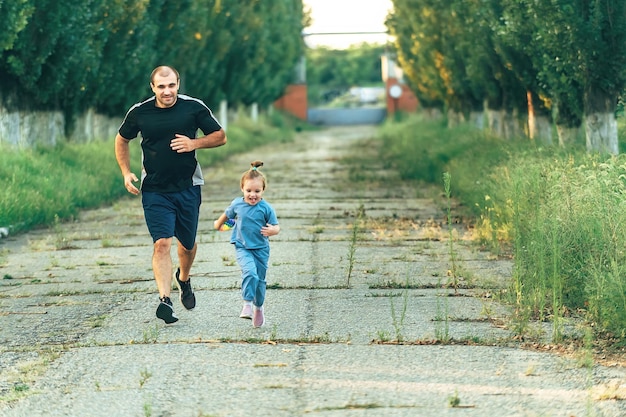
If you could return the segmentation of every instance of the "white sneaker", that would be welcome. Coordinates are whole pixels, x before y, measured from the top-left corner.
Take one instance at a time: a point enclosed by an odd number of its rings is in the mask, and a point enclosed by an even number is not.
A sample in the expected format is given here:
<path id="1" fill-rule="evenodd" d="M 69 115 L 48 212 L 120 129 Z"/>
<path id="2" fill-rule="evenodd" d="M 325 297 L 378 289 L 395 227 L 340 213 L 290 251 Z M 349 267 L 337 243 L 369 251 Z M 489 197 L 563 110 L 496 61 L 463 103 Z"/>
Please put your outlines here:
<path id="1" fill-rule="evenodd" d="M 252 304 L 248 303 L 244 303 L 244 305 L 241 312 L 239 317 L 241 318 L 248 319 L 252 319 L 253 317 Z"/>
<path id="2" fill-rule="evenodd" d="M 264 311 L 263 307 L 260 307 L 254 306 L 253 311 L 252 323 L 255 328 L 261 327 L 265 324 Z"/>

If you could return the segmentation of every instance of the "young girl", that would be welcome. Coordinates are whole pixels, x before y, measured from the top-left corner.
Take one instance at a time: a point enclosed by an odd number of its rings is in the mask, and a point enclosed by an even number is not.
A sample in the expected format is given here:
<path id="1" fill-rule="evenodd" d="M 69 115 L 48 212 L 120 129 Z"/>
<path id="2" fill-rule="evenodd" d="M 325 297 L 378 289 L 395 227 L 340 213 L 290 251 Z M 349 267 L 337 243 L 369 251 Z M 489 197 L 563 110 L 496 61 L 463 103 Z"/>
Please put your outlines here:
<path id="1" fill-rule="evenodd" d="M 248 171 L 244 172 L 241 178 L 240 185 L 243 196 L 234 199 L 225 211 L 214 223 L 215 230 L 225 230 L 224 225 L 230 218 L 235 220 L 232 230 L 230 242 L 235 246 L 237 261 L 241 269 L 242 277 L 242 295 L 244 303 L 240 318 L 252 319 L 253 327 L 261 327 L 265 322 L 263 306 L 265 300 L 266 286 L 266 275 L 270 252 L 269 237 L 276 235 L 281 231 L 274 209 L 263 197 L 266 186 L 265 176 L 257 169 L 264 165 L 262 161 L 253 161 Z"/>

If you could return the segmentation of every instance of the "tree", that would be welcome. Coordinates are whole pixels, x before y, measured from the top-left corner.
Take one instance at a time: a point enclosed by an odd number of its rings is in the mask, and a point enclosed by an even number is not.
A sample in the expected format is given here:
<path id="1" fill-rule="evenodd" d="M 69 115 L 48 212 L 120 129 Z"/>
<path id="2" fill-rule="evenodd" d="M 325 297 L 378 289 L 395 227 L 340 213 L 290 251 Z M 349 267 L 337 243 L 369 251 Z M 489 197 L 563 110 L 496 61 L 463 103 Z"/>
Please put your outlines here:
<path id="1" fill-rule="evenodd" d="M 583 99 L 583 74 L 579 57 L 579 47 L 577 43 L 574 26 L 578 20 L 577 9 L 571 5 L 561 5 L 555 4 L 551 1 L 533 1 L 527 0 L 524 6 L 527 11 L 527 23 L 533 22 L 532 32 L 532 38 L 529 43 L 534 51 L 532 58 L 538 70 L 538 79 L 548 92 L 554 106 L 554 113 L 560 145 L 564 146 L 574 142 L 577 132 L 581 125 L 584 110 Z"/>
<path id="2" fill-rule="evenodd" d="M 90 73 L 97 69 L 103 43 L 97 31 L 97 20 L 104 0 L 66 0 L 62 3 L 46 0 L 35 0 L 33 4 L 34 9 L 27 25 L 18 34 L 12 47 L 4 51 L 0 60 L 0 66 L 2 89 L 6 92 L 5 103 L 20 108 L 54 109 L 63 111 L 71 118 L 83 103 Z"/>
<path id="3" fill-rule="evenodd" d="M 435 4 L 435 0 L 393 0 L 394 8 L 393 12 L 388 18 L 386 23 L 391 35 L 395 37 L 396 58 L 416 96 L 424 108 L 443 108 L 445 101 L 445 87 L 436 64 L 441 56 L 439 41 L 442 28 L 436 21 L 437 11 L 442 6 Z"/>
<path id="4" fill-rule="evenodd" d="M 125 111 L 141 97 L 151 94 L 148 83 L 147 73 L 158 60 L 159 51 L 156 45 L 159 28 L 158 22 L 152 18 L 156 13 L 155 9 L 160 9 L 161 5 L 158 1 L 115 0 L 108 1 L 103 11 L 100 24 L 100 31 L 106 33 L 106 39 L 100 58 L 100 64 L 90 87 L 91 106 L 98 112 L 110 116 L 116 116 Z"/>
<path id="5" fill-rule="evenodd" d="M 484 100 L 487 104 L 489 128 L 502 137 L 511 137 L 519 132 L 516 116 L 521 110 L 525 113 L 525 92 L 519 80 L 510 68 L 510 63 L 497 51 L 500 46 L 494 33 L 493 17 L 498 15 L 499 7 L 497 0 L 482 1 L 438 0 L 394 0 L 394 10 L 387 22 L 390 31 L 396 38 L 396 52 L 399 63 L 422 105 L 426 107 L 436 106 L 461 115 L 465 118 L 469 114 L 479 112 Z"/>
<path id="6" fill-rule="evenodd" d="M 3 28 L 0 34 L 0 51 L 4 51 L 12 48 L 15 41 L 18 35 L 26 26 L 34 11 L 34 8 L 32 0 L 14 0 L 9 2 L 5 1 L 0 3 L 0 18 L 3 23 Z"/>
<path id="7" fill-rule="evenodd" d="M 576 28 L 575 33 L 581 46 L 580 50 L 582 69 L 584 80 L 584 104 L 585 114 L 584 119 L 587 149 L 595 152 L 619 154 L 615 113 L 619 95 L 626 85 L 626 2 L 619 0 L 581 0 L 575 3 L 580 7 L 581 17 Z"/>
<path id="8" fill-rule="evenodd" d="M 552 100 L 545 81 L 540 76 L 542 50 L 537 45 L 535 33 L 539 27 L 543 27 L 543 22 L 537 18 L 530 8 L 524 7 L 524 2 L 513 0 L 501 1 L 502 8 L 497 14 L 499 18 L 491 20 L 496 38 L 497 51 L 517 78 L 526 91 L 527 105 L 527 123 L 528 137 L 544 144 L 549 145 L 553 143 L 552 136 Z M 532 0 L 525 3 L 532 3 Z"/>
<path id="9" fill-rule="evenodd" d="M 12 109 L 58 111 L 65 112 L 68 129 L 74 118 L 91 108 L 105 114 L 117 116 L 140 98 L 151 95 L 147 74 L 157 65 L 172 65 L 182 74 L 182 91 L 193 85 L 193 93 L 212 105 L 225 97 L 234 103 L 267 105 L 279 97 L 292 78 L 295 65 L 303 53 L 302 29 L 304 20 L 301 0 L 252 0 L 248 2 L 228 2 L 221 0 L 16 0 L 5 2 L 0 1 L 0 17 L 6 18 L 0 37 L 0 82 L 2 106 Z"/>
<path id="10" fill-rule="evenodd" d="M 387 25 L 396 39 L 395 44 L 398 60 L 410 84 L 424 106 L 442 106 L 465 113 L 482 94 L 486 101 L 491 129 L 503 136 L 518 133 L 511 122 L 517 115 L 529 114 L 530 137 L 537 137 L 539 130 L 543 131 L 543 142 L 551 143 L 551 117 L 556 121 L 560 144 L 569 143 L 584 118 L 588 151 L 617 153 L 617 130 L 615 120 L 617 100 L 626 83 L 626 2 L 615 0 L 579 0 L 568 2 L 556 0 L 394 0 L 394 13 L 388 18 Z M 543 129 L 532 128 L 543 124 Z"/>
<path id="11" fill-rule="evenodd" d="M 233 38 L 232 47 L 222 63 L 225 70 L 224 87 L 229 93 L 228 99 L 232 102 L 246 104 L 256 102 L 262 105 L 268 105 L 281 96 L 287 84 L 293 81 L 296 64 L 304 53 L 304 44 L 301 37 L 303 26 L 302 0 L 275 0 L 271 2 L 254 0 L 252 1 L 229 5 L 229 13 L 224 16 L 226 24 L 230 29 Z"/>

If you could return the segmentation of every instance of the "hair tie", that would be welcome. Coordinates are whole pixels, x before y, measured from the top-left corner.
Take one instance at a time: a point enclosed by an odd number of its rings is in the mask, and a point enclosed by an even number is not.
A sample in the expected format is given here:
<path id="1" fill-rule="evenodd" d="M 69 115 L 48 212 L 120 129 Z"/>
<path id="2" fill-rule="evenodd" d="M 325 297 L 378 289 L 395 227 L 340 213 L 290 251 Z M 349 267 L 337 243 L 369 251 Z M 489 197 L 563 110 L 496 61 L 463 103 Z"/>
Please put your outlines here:
<path id="1" fill-rule="evenodd" d="M 254 165 L 251 169 L 252 171 L 256 171 L 257 169 L 256 165 L 255 167 Z"/>

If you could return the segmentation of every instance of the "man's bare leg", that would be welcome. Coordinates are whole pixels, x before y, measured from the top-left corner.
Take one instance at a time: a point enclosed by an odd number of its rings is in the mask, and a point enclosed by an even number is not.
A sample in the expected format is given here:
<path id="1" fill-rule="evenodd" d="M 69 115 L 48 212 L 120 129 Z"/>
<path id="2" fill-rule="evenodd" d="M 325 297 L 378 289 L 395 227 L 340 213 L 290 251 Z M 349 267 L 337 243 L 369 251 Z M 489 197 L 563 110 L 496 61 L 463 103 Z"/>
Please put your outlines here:
<path id="1" fill-rule="evenodd" d="M 172 276 L 172 265 L 171 252 L 172 238 L 161 238 L 154 243 L 154 249 L 152 261 L 153 272 L 157 285 L 159 291 L 160 297 L 170 297 Z"/>
<path id="2" fill-rule="evenodd" d="M 162 319 L 167 325 L 178 321 L 178 317 L 174 313 L 170 297 L 172 276 L 172 263 L 170 249 L 171 251 L 172 238 L 163 238 L 158 240 L 154 244 L 154 249 L 152 261 L 154 275 L 160 295 L 161 302 L 158 307 L 156 313 L 157 318 Z"/>
<path id="3" fill-rule="evenodd" d="M 177 255 L 178 253 L 180 271 L 179 278 L 180 281 L 185 282 L 189 280 L 190 271 L 194 261 L 197 249 L 197 243 L 195 243 L 192 249 L 188 250 L 179 242 L 177 246 Z"/>

